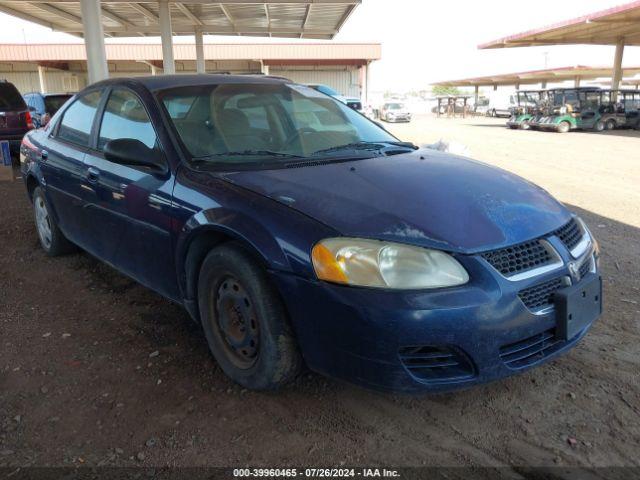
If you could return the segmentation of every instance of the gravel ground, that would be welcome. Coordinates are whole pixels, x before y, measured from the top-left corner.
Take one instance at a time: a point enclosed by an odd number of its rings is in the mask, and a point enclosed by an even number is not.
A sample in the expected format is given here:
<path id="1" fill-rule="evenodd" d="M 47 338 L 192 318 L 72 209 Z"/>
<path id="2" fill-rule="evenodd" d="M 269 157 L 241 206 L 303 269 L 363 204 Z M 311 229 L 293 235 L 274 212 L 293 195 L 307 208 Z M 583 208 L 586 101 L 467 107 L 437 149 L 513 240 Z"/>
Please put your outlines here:
<path id="1" fill-rule="evenodd" d="M 241 389 L 226 378 L 209 355 L 203 335 L 182 310 L 82 252 L 51 260 L 39 249 L 28 201 L 20 182 L 0 184 L 0 466 L 231 466 L 432 465 L 639 466 L 640 424 L 640 264 L 640 171 L 638 134 L 626 132 L 598 135 L 584 133 L 556 134 L 505 130 L 493 119 L 450 120 L 418 117 L 412 124 L 388 126 L 404 139 L 428 143 L 443 138 L 465 143 L 475 157 L 513 171 L 542 185 L 584 217 L 601 242 L 606 313 L 582 342 L 566 356 L 523 375 L 453 394 L 413 397 L 378 394 L 308 373 L 281 393 L 255 393 Z"/>

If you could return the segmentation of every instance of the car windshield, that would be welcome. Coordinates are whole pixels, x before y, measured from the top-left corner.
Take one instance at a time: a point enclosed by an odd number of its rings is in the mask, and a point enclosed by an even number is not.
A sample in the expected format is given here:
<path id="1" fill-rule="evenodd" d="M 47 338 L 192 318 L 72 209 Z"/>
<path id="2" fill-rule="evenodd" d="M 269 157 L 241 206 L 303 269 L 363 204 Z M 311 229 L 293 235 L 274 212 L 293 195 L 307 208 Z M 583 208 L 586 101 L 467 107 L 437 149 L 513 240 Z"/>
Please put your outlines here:
<path id="1" fill-rule="evenodd" d="M 13 84 L 4 82 L 0 82 L 0 111 L 17 110 L 21 110 L 26 109 L 26 105 L 23 98 Z"/>
<path id="2" fill-rule="evenodd" d="M 72 95 L 48 95 L 44 98 L 45 106 L 45 112 L 53 116 L 64 104 Z"/>
<path id="3" fill-rule="evenodd" d="M 192 158 L 200 163 L 247 165 L 281 163 L 308 157 L 314 158 L 371 156 L 378 150 L 390 144 L 399 145 L 397 139 L 374 123 L 345 105 L 310 88 L 302 85 L 278 83 L 274 84 L 225 84 L 190 87 L 179 87 L 162 91 L 158 95 L 186 149 Z"/>
<path id="4" fill-rule="evenodd" d="M 402 110 L 404 107 L 404 105 L 400 103 L 392 103 L 388 104 L 388 109 L 391 110 Z"/>

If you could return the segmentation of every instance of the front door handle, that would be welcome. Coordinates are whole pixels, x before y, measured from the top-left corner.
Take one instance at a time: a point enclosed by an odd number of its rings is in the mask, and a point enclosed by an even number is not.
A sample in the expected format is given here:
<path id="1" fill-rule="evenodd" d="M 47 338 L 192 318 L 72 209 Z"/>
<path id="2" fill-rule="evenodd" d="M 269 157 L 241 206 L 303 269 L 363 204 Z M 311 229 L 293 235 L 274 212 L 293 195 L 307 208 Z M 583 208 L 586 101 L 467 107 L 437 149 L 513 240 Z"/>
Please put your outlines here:
<path id="1" fill-rule="evenodd" d="M 42 161 L 46 161 L 48 157 L 48 152 L 46 150 L 42 150 L 40 153 L 41 159 Z"/>
<path id="2" fill-rule="evenodd" d="M 87 177 L 90 183 L 96 183 L 98 180 L 100 175 L 100 171 L 97 169 L 93 167 L 89 167 L 87 171 Z"/>

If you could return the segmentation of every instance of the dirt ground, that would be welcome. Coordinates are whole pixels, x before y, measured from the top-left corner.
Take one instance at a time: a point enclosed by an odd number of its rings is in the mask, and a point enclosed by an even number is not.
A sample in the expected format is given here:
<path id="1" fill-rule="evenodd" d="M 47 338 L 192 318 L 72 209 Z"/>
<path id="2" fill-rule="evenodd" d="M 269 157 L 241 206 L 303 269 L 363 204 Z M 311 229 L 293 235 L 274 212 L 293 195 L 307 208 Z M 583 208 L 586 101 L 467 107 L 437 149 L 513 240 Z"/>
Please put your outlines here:
<path id="1" fill-rule="evenodd" d="M 601 243 L 606 312 L 582 343 L 563 358 L 519 376 L 457 393 L 432 396 L 394 396 L 367 391 L 308 373 L 282 392 L 254 394 L 229 382 L 209 355 L 203 335 L 182 310 L 83 253 L 55 259 L 47 258 L 38 246 L 29 203 L 20 182 L 0 184 L 0 466 L 114 465 L 119 466 L 328 466 L 351 465 L 414 466 L 429 465 L 640 466 L 640 135 L 628 132 L 556 134 L 505 130 L 498 121 L 486 119 L 449 120 L 417 117 L 413 123 L 388 127 L 404 139 L 428 144 L 442 138 L 465 143 L 476 158 L 504 167 L 542 185 L 584 217 Z"/>

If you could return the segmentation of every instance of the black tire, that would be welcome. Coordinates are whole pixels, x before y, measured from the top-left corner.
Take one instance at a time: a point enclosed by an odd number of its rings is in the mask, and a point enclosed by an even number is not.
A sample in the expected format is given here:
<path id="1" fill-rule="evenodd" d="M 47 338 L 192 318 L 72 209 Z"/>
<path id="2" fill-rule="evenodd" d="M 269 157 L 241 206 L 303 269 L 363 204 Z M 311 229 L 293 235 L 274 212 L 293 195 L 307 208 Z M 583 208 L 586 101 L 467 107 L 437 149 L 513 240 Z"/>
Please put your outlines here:
<path id="1" fill-rule="evenodd" d="M 198 301 L 201 320 L 210 349 L 224 373 L 240 385 L 253 390 L 270 390 L 279 388 L 295 378 L 302 368 L 302 359 L 282 301 L 277 291 L 269 281 L 266 272 L 241 245 L 228 243 L 212 250 L 205 259 L 200 270 L 198 285 Z"/>
<path id="2" fill-rule="evenodd" d="M 594 130 L 597 132 L 601 132 L 605 130 L 605 125 L 603 121 L 602 120 L 598 120 L 594 125 Z"/>
<path id="3" fill-rule="evenodd" d="M 563 121 L 558 125 L 557 130 L 560 133 L 566 133 L 570 131 L 571 127 L 572 126 L 568 123 L 570 122 Z"/>
<path id="4" fill-rule="evenodd" d="M 614 130 L 616 127 L 617 126 L 615 121 L 613 120 L 608 120 L 606 123 L 606 130 Z"/>
<path id="5" fill-rule="evenodd" d="M 53 257 L 65 254 L 70 253 L 76 250 L 75 245 L 68 240 L 66 238 L 60 230 L 55 220 L 51 214 L 51 210 L 41 187 L 35 187 L 32 197 L 34 210 L 34 218 L 40 244 L 47 255 Z"/>

